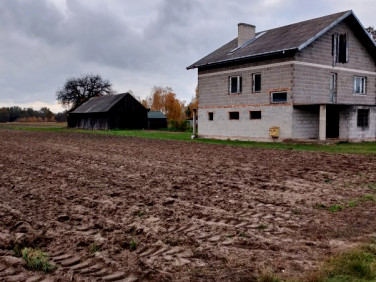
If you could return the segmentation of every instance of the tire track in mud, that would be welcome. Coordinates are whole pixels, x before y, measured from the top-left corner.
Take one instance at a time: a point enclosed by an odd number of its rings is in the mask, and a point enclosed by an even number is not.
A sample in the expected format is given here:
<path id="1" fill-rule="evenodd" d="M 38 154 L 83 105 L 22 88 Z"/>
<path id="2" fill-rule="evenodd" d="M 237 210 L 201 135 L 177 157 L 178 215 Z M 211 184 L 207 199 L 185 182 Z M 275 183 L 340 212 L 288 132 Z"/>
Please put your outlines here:
<path id="1" fill-rule="evenodd" d="M 97 258 L 86 258 L 83 256 L 70 252 L 66 253 L 62 251 L 61 252 L 57 252 L 50 256 L 51 260 L 54 264 L 61 269 L 58 271 L 63 271 L 65 276 L 72 280 L 82 280 L 90 278 L 94 280 L 105 281 L 136 281 L 139 279 L 133 274 L 128 274 L 119 270 L 115 269 L 110 264 L 110 262 L 106 262 L 105 260 Z"/>
<path id="2" fill-rule="evenodd" d="M 89 255 L 86 251 L 76 252 L 72 252 L 72 250 L 66 250 L 64 242 L 63 243 L 53 248 L 61 251 L 53 252 L 50 256 L 51 260 L 64 274 L 64 276 L 71 280 L 85 280 L 89 279 L 97 281 L 126 281 L 131 282 L 139 280 L 139 277 L 134 273 L 127 273 L 121 270 L 123 268 L 115 261 L 107 257 L 96 256 L 96 252 L 93 252 Z M 69 238 L 69 234 L 79 234 L 82 242 L 100 242 L 105 243 L 107 239 L 101 236 L 103 226 L 97 226 L 91 221 L 83 223 L 81 222 L 81 218 L 85 212 L 85 203 L 93 203 L 94 201 L 88 198 L 84 198 L 79 201 L 84 206 L 71 206 L 73 212 L 75 210 L 79 212 L 74 213 L 74 218 L 66 217 L 67 221 L 60 224 L 66 224 L 67 229 L 66 234 Z M 73 219 L 79 219 L 78 223 Z M 101 218 L 105 224 L 106 220 Z"/>
<path id="3" fill-rule="evenodd" d="M 354 188 L 364 183 L 374 182 L 375 157 L 345 156 L 244 148 L 201 144 L 88 135 L 75 133 L 1 132 L 0 139 L 4 148 L 0 153 L 0 190 L 2 197 L 0 208 L 0 243 L 21 235 L 38 248 L 38 242 L 43 242 L 41 249 L 50 255 L 51 262 L 59 267 L 53 274 L 30 273 L 20 261 L 9 262 L 3 259 L 12 256 L 11 244 L 0 245 L 0 281 L 60 281 L 75 280 L 84 281 L 149 280 L 153 281 L 170 280 L 175 281 L 218 280 L 235 269 L 250 269 L 267 264 L 273 269 L 299 272 L 312 262 L 331 252 L 330 238 L 339 234 L 329 232 L 333 223 L 344 230 L 353 224 L 343 216 L 314 208 L 315 202 L 328 206 L 340 199 L 354 199 L 366 192 Z M 352 218 L 371 218 L 372 212 L 368 214 L 355 208 L 346 210 Z M 366 233 L 374 230 L 374 224 L 366 225 L 358 232 Z M 102 248 L 96 252 L 90 249 L 93 242 Z M 134 239 L 137 244 L 136 250 L 131 249 L 130 242 Z M 346 243 L 350 239 L 339 237 Z"/>
<path id="4" fill-rule="evenodd" d="M 25 264 L 21 258 L 17 258 L 12 256 L 2 256 L 0 259 L 0 281 L 11 282 L 27 281 L 28 282 L 37 282 L 47 280 L 46 275 L 32 272 L 25 269 Z"/>
<path id="5" fill-rule="evenodd" d="M 193 258 L 193 253 L 189 250 L 182 247 L 176 246 L 172 247 L 167 245 L 161 245 L 156 244 L 156 245 L 147 246 L 141 249 L 137 253 L 140 258 L 145 260 L 145 262 L 153 267 L 157 267 L 156 262 L 157 260 L 159 266 L 161 262 L 160 259 L 162 259 L 164 263 L 174 266 L 195 265 L 199 265 Z"/>
<path id="6" fill-rule="evenodd" d="M 226 247 L 249 249 L 249 247 L 240 244 L 228 237 L 222 227 L 229 227 L 230 230 L 235 230 L 239 232 L 254 233 L 254 237 L 256 237 L 263 242 L 262 237 L 258 231 L 268 232 L 269 236 L 285 234 L 285 237 L 293 232 L 290 228 L 286 227 L 291 217 L 291 213 L 284 208 L 276 208 L 270 204 L 258 204 L 257 209 L 250 211 L 246 210 L 242 210 L 232 216 L 224 210 L 216 216 L 213 216 L 213 212 L 206 214 L 199 212 L 192 216 L 189 221 L 177 224 L 165 224 L 163 227 L 165 233 L 178 238 L 185 236 L 189 237 L 199 244 L 199 246 L 212 245 L 219 245 Z M 142 259 L 152 266 L 161 267 L 161 261 L 176 266 L 188 265 L 191 267 L 206 265 L 204 261 L 196 257 L 193 250 L 188 247 L 170 246 L 159 242 L 155 244 L 147 246 L 136 252 Z M 184 205 L 182 202 L 178 204 Z M 227 215 L 220 215 L 222 213 Z"/>

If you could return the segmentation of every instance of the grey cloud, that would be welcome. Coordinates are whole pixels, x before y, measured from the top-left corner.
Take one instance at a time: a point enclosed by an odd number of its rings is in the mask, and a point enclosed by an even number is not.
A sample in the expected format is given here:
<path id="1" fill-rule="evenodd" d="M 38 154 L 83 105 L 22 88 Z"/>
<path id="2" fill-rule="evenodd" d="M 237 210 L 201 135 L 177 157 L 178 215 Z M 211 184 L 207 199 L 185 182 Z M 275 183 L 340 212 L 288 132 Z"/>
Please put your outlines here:
<path id="1" fill-rule="evenodd" d="M 181 99 L 189 100 L 194 94 L 197 78 L 196 71 L 186 71 L 185 67 L 237 36 L 237 23 L 244 22 L 255 24 L 258 31 L 347 9 L 353 8 L 363 23 L 372 22 L 372 8 L 376 8 L 371 0 L 358 1 L 342 0 L 327 1 L 321 0 L 310 3 L 294 0 L 245 1 L 239 0 L 220 1 L 216 0 L 114 0 L 110 1 L 94 0 L 65 0 L 64 9 L 52 0 L 0 0 L 0 104 L 5 101 L 23 102 L 44 101 L 51 103 L 55 100 L 55 92 L 64 82 L 67 77 L 89 72 L 99 73 L 105 78 L 114 82 L 114 87 L 120 91 L 135 90 L 136 95 L 144 96 L 147 89 L 159 84 L 171 86 Z"/>

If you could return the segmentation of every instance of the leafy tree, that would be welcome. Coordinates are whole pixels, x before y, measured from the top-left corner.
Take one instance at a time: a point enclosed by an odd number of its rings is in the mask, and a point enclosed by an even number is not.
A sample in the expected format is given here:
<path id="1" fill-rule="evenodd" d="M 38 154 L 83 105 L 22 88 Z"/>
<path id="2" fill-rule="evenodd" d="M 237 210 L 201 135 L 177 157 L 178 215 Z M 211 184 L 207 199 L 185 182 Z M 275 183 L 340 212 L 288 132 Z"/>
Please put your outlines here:
<path id="1" fill-rule="evenodd" d="M 0 122 L 8 122 L 10 118 L 10 115 L 9 108 L 3 107 L 1 108 L 0 109 Z"/>
<path id="2" fill-rule="evenodd" d="M 154 86 L 151 94 L 147 99 L 147 103 L 145 102 L 143 103 L 147 104 L 147 107 L 154 111 L 160 111 L 166 115 L 169 120 L 182 121 L 184 114 L 183 116 L 184 101 L 180 101 L 176 96 L 171 87 Z"/>
<path id="3" fill-rule="evenodd" d="M 44 121 L 51 121 L 54 115 L 50 109 L 46 107 L 42 107 L 39 112 L 40 112 L 41 116 L 42 117 Z"/>
<path id="4" fill-rule="evenodd" d="M 89 99 L 93 97 L 97 97 L 106 95 L 110 95 L 114 94 L 111 83 L 107 80 L 105 80 L 99 75 L 87 74 L 80 77 L 72 77 L 67 80 L 64 85 L 62 89 L 58 90 L 56 94 L 58 100 L 63 106 L 67 107 L 71 111 L 78 107 Z"/>
<path id="5" fill-rule="evenodd" d="M 11 122 L 15 121 L 19 118 L 21 117 L 25 117 L 26 115 L 25 111 L 21 109 L 21 108 L 17 106 L 13 106 L 13 107 L 8 108 L 9 112 L 9 121 Z"/>

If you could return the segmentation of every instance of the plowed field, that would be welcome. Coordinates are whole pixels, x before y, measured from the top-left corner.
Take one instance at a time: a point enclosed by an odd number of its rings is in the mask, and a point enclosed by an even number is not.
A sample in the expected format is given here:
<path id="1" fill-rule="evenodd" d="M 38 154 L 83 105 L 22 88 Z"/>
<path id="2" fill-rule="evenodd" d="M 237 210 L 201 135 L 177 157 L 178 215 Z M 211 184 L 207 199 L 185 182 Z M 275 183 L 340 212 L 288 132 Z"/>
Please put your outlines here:
<path id="1" fill-rule="evenodd" d="M 375 235 L 376 229 L 376 203 L 370 199 L 376 192 L 376 159 L 374 155 L 349 155 L 247 148 L 231 146 L 64 132 L 41 132 L 8 130 L 2 129 L 0 136 L 0 280 L 11 281 L 117 281 L 230 281 L 253 280 L 264 268 L 283 276 L 297 276 L 319 266 L 325 257 Z M 57 268 L 53 273 L 34 272 L 26 269 L 24 261 L 14 255 L 14 246 L 20 249 L 27 247 L 39 248 L 48 254 Z"/>

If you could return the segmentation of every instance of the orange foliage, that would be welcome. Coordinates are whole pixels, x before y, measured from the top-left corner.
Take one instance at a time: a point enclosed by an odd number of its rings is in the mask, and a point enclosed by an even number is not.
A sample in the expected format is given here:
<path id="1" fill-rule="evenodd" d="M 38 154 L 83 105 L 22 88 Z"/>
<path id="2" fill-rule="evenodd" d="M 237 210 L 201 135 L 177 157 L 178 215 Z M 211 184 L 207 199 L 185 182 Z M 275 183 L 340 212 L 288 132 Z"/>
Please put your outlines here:
<path id="1" fill-rule="evenodd" d="M 152 91 L 151 95 L 148 99 L 148 105 L 150 105 L 151 110 L 156 111 L 160 111 L 167 116 L 168 120 L 172 120 L 179 121 L 183 120 L 184 116 L 183 114 L 184 102 L 177 99 L 176 95 L 170 87 L 160 87 L 155 86 Z"/>

